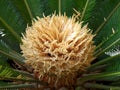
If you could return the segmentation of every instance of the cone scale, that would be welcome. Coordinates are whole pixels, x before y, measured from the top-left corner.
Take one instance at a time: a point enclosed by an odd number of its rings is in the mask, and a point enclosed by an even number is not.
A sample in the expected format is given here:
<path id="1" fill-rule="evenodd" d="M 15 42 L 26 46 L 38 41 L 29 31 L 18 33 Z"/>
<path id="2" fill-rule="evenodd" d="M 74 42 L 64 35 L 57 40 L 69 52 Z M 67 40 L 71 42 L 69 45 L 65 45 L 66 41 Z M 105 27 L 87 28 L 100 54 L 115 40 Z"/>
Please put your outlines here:
<path id="1" fill-rule="evenodd" d="M 82 22 L 77 21 L 76 17 L 74 14 L 72 17 L 68 17 L 65 15 L 60 15 L 52 14 L 54 15 L 44 17 L 42 18 L 38 18 L 32 22 L 32 25 L 27 27 L 26 29 L 26 33 L 23 35 L 22 40 L 22 44 L 20 45 L 23 55 L 24 56 L 26 60 L 25 61 L 26 65 L 33 68 L 33 72 L 36 78 L 39 78 L 37 79 L 42 80 L 49 83 L 50 87 L 56 87 L 69 86 L 67 87 L 74 85 L 78 76 L 82 73 L 85 72 L 86 68 L 90 66 L 91 63 L 94 59 L 95 58 L 93 54 L 95 49 L 95 46 L 93 40 L 94 35 L 90 32 L 90 30 L 87 26 L 87 25 L 82 26 Z"/>

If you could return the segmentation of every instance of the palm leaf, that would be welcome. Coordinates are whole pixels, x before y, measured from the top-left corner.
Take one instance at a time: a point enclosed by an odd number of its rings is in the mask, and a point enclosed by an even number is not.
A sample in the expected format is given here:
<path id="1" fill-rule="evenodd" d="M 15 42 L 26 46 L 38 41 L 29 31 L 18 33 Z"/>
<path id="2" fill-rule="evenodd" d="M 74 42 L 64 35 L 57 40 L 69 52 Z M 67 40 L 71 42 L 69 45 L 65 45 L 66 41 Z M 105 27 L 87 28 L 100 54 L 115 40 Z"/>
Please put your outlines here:
<path id="1" fill-rule="evenodd" d="M 116 18 L 119 16 L 120 10 L 120 1 L 111 12 L 108 16 L 107 21 L 104 22 L 107 22 L 102 24 L 104 24 L 101 29 L 99 29 L 100 31 L 96 37 L 95 39 L 96 41 L 96 45 L 98 42 L 102 42 L 97 46 L 96 51 L 97 49 L 96 53 L 96 57 L 98 57 L 97 61 L 98 60 L 101 60 L 95 64 L 93 64 L 93 66 L 96 65 L 95 66 L 101 63 L 101 64 L 105 64 L 106 62 L 110 64 L 104 69 L 105 72 L 112 71 L 120 71 L 119 62 L 120 62 L 119 59 L 119 55 L 118 55 L 111 57 L 110 57 L 107 55 L 105 53 L 113 49 L 120 44 L 119 41 L 120 43 L 120 25 L 117 23 L 115 22 L 120 22 L 120 19 Z M 116 76 L 112 77 L 115 79 L 119 79 L 120 78 Z M 111 80 L 111 76 L 110 79 L 108 76 L 107 80 Z M 103 37 L 104 35 L 104 39 L 100 37 Z M 106 79 L 105 77 L 104 79 Z M 108 61 L 109 60 L 111 61 Z"/>
<path id="2" fill-rule="evenodd" d="M 97 32 L 96 30 L 97 33 L 99 30 L 99 34 L 98 32 L 95 38 L 95 41 L 96 45 L 101 44 L 99 43 L 111 36 L 111 33 L 112 35 L 115 31 L 116 33 L 118 29 L 119 31 L 120 25 L 117 23 L 115 23 L 120 21 L 120 19 L 116 18 L 119 17 L 120 9 L 120 2 L 118 2 L 115 7 L 111 10 L 110 14 L 108 14 L 107 19 L 104 15 L 103 21 L 104 20 L 102 24 L 101 23 L 100 28 L 99 26 L 97 30 L 96 28 Z M 109 0 L 109 4 L 110 3 L 112 4 L 112 0 L 111 2 Z M 114 6 L 113 4 L 112 6 Z M 107 9 L 107 6 L 106 7 Z"/>
<path id="3" fill-rule="evenodd" d="M 4 83 L 4 86 L 3 83 L 1 86 L 0 84 L 0 89 L 6 89 L 4 90 L 9 89 L 9 90 L 12 89 L 16 89 L 16 90 L 20 89 L 24 89 L 31 88 L 29 89 L 34 88 L 36 88 L 36 85 L 30 84 L 8 84 Z"/>
<path id="4" fill-rule="evenodd" d="M 115 59 L 117 62 L 118 58 L 119 60 L 120 54 L 110 57 L 108 57 L 102 60 L 95 63 L 91 65 L 88 69 L 91 70 L 100 65 L 110 63 L 111 61 L 115 62 Z"/>
<path id="5" fill-rule="evenodd" d="M 106 0 L 102 1 L 100 0 L 96 0 L 96 4 L 93 10 L 94 14 L 93 12 L 91 20 L 90 23 L 90 25 L 89 25 L 95 32 L 99 26 L 103 23 L 105 18 L 107 18 L 114 9 L 118 4 L 120 1 L 119 0 L 115 0 L 113 4 L 113 0 Z"/>
<path id="6" fill-rule="evenodd" d="M 21 65 L 24 65 L 24 61 L 23 63 L 24 58 L 18 53 L 10 49 L 10 47 L 9 47 L 2 41 L 0 41 L 0 53 L 12 59 Z"/>
<path id="7" fill-rule="evenodd" d="M 82 12 L 81 18 L 79 18 L 83 21 L 87 22 L 90 17 L 91 17 L 93 8 L 95 5 L 95 0 L 86 0 L 86 2 L 84 6 L 85 6 Z"/>
<path id="8" fill-rule="evenodd" d="M 89 88 L 92 89 L 90 88 L 96 89 L 94 88 L 99 89 L 101 89 L 104 90 L 102 89 L 107 90 L 119 90 L 120 88 L 120 87 L 114 86 L 104 85 L 93 83 L 87 83 L 83 86 L 89 89 Z"/>
<path id="9" fill-rule="evenodd" d="M 23 18 L 24 18 L 27 23 L 31 22 L 31 20 L 37 16 L 41 16 L 42 14 L 41 6 L 42 4 L 40 0 L 32 1 L 34 0 L 12 0 L 10 1 L 14 4 L 12 5 L 15 5 L 18 10 L 21 14 Z"/>
<path id="10" fill-rule="evenodd" d="M 21 84 L 18 85 L 17 83 L 15 84 L 12 82 L 10 81 L 15 81 L 13 82 L 18 81 L 20 81 L 24 82 L 22 81 L 26 82 L 30 82 L 37 83 L 41 84 L 46 85 L 47 83 L 39 81 L 34 79 L 34 77 L 33 77 L 29 74 L 28 73 L 16 70 L 13 69 L 7 66 L 5 67 L 6 66 L 1 66 L 0 64 L 0 80 L 6 80 L 9 82 L 4 82 L 3 81 L 4 85 L 2 83 L 2 87 L 0 82 L 0 89 L 3 88 L 21 88 L 27 87 L 31 85 L 31 87 L 35 86 L 30 84 L 24 84 L 26 85 Z M 23 87 L 21 86 L 23 85 Z"/>
<path id="11" fill-rule="evenodd" d="M 23 20 L 21 15 L 20 14 L 16 9 L 13 4 L 9 1 L 5 0 L 1 0 L 0 3 L 0 9 L 1 7 L 0 12 L 0 29 L 1 27 L 0 31 L 2 29 L 5 34 L 4 38 L 3 36 L 2 39 L 4 41 L 14 49 L 18 50 L 18 45 L 20 44 L 17 44 L 21 41 L 20 38 L 21 31 L 25 29 L 22 29 L 25 27 L 24 20 Z M 14 41 L 11 45 L 11 41 L 14 40 Z"/>
<path id="12" fill-rule="evenodd" d="M 71 16 L 72 15 L 74 11 L 73 12 L 73 7 L 75 7 L 75 3 L 72 3 L 76 1 L 71 0 L 67 1 L 69 0 L 61 0 L 60 6 L 59 3 L 58 5 L 59 0 L 54 0 L 56 1 L 50 0 L 49 1 L 47 0 L 46 1 L 47 4 L 48 2 L 47 7 L 48 5 L 47 9 L 48 7 L 50 11 L 49 10 L 50 14 L 49 12 L 50 15 L 52 11 L 53 14 L 56 10 L 57 15 L 59 12 L 59 5 L 60 7 L 60 13 L 64 14 L 65 13 L 69 16 Z M 46 7 L 46 6 L 45 5 L 45 7 Z M 72 12 L 72 13 L 71 14 L 71 12 Z"/>
<path id="13" fill-rule="evenodd" d="M 108 39 L 104 41 L 98 46 L 97 47 L 96 56 L 99 56 L 103 54 L 113 48 L 114 48 L 114 46 L 119 44 L 120 38 L 120 30 L 117 31 L 108 38 L 106 38 Z M 98 52 L 99 52 L 99 53 L 98 54 Z"/>
<path id="14" fill-rule="evenodd" d="M 23 79 L 25 78 L 23 77 L 29 76 L 31 75 L 27 73 L 26 75 L 26 73 L 17 71 L 11 68 L 12 67 L 4 66 L 0 65 L 0 80 L 4 80 L 2 79 L 6 80 L 5 79 L 9 80 L 16 79 L 20 79 L 20 78 Z M 19 77 L 19 78 L 18 78 L 18 77 Z"/>
<path id="15" fill-rule="evenodd" d="M 119 72 L 113 71 L 115 72 L 105 72 L 92 75 L 83 76 L 83 77 L 78 80 L 78 83 L 80 83 L 90 80 L 101 79 L 102 78 L 103 79 L 107 77 L 120 76 L 120 72 Z"/>
<path id="16" fill-rule="evenodd" d="M 21 72 L 17 70 L 12 69 L 10 66 L 6 66 L 0 65 L 0 79 L 3 79 L 4 76 L 4 78 L 8 78 L 8 79 L 12 77 L 16 77 L 20 75 L 23 76 L 29 76 L 30 78 L 31 75 L 27 73 L 21 71 Z"/>

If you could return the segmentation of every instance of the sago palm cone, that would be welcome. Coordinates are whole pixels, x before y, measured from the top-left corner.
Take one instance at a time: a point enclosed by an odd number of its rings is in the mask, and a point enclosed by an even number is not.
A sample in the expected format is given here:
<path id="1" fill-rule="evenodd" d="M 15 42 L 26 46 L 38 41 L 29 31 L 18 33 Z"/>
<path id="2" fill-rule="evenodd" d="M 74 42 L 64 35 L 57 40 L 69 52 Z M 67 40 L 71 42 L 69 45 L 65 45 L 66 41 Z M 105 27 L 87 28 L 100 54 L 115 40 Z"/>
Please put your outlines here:
<path id="1" fill-rule="evenodd" d="M 95 46 L 93 40 L 94 34 L 93 36 L 90 30 L 87 26 L 87 25 L 82 26 L 82 22 L 77 21 L 76 17 L 74 14 L 72 17 L 68 17 L 65 15 L 59 15 L 53 14 L 53 15 L 41 18 L 38 17 L 36 21 L 35 19 L 32 23 L 32 26 L 28 26 L 26 29 L 26 33 L 23 35 L 21 47 L 23 55 L 24 56 L 26 60 L 25 62 L 29 67 L 33 68 L 33 72 L 36 78 L 38 78 L 38 79 L 49 83 L 50 87 L 56 87 L 69 86 L 67 87 L 74 85 L 78 76 L 82 74 L 95 58 L 93 54 L 94 54 Z"/>

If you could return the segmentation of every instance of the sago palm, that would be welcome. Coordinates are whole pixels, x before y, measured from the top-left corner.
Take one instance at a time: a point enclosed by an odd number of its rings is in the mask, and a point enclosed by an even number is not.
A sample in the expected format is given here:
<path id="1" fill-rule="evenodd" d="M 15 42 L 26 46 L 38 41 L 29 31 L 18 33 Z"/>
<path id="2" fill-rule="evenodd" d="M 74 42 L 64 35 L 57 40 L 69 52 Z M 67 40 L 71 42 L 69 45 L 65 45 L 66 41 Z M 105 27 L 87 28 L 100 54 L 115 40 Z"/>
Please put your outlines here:
<path id="1" fill-rule="evenodd" d="M 120 90 L 120 45 L 119 47 L 120 41 L 120 0 L 0 0 L 0 89 L 16 89 L 28 89 L 28 90 L 32 89 L 43 90 L 45 89 L 56 90 L 104 90 L 102 89 L 111 90 Z"/>

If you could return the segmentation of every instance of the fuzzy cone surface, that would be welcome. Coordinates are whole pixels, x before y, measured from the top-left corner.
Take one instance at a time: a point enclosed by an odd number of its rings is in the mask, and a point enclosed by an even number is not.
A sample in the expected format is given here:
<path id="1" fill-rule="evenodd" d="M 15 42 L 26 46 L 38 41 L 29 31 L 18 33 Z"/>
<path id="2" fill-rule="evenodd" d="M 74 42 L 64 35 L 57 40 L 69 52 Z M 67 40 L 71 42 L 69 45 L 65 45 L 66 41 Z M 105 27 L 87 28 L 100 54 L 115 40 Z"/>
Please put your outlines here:
<path id="1" fill-rule="evenodd" d="M 95 58 L 93 55 L 95 48 L 95 46 L 93 40 L 94 35 L 90 32 L 90 30 L 87 26 L 87 25 L 82 26 L 82 22 L 77 21 L 76 17 L 74 14 L 72 17 L 68 17 L 65 15 L 58 15 L 54 14 L 50 16 L 45 16 L 42 18 L 37 17 L 37 19 L 32 22 L 32 26 L 28 26 L 26 29 L 26 33 L 24 34 L 22 39 L 22 43 L 20 46 L 22 50 L 23 56 L 24 56 L 26 60 L 25 61 L 27 65 L 33 68 L 33 72 L 36 78 L 37 78 L 46 82 L 48 82 L 51 87 L 71 86 L 74 85 L 75 82 L 78 76 L 86 70 L 86 68 L 90 66 L 90 64 Z"/>

